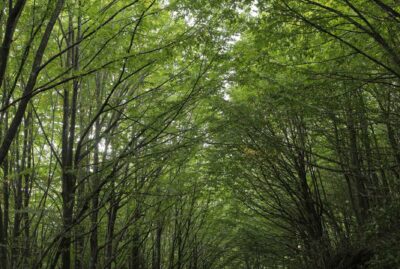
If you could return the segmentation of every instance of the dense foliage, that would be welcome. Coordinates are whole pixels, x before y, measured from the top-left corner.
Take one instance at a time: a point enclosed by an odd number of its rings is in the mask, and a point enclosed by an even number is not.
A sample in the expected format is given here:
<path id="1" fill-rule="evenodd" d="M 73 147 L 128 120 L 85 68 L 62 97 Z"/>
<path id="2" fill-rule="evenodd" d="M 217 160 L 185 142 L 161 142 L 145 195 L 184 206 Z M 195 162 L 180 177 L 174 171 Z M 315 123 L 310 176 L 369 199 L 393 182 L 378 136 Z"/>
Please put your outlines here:
<path id="1" fill-rule="evenodd" d="M 170 269 L 355 268 L 400 268 L 400 48 L 400 4 L 395 0 L 197 0 L 9 0 L 0 4 L 0 268 L 85 268 Z"/>

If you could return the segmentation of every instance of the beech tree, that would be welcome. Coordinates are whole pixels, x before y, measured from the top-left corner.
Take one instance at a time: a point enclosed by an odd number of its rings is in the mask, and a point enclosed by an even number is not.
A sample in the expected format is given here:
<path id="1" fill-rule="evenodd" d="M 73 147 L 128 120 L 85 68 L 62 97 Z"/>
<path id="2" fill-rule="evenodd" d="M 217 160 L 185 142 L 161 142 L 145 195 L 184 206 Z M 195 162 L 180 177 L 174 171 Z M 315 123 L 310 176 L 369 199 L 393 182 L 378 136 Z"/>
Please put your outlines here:
<path id="1" fill-rule="evenodd" d="M 285 268 L 399 268 L 399 192 L 400 162 L 399 75 L 400 53 L 398 48 L 400 7 L 396 1 L 250 0 L 193 1 L 175 0 L 42 1 L 13 0 L 0 2 L 0 268 L 75 268 L 182 269 L 243 268 L 250 269 Z"/>

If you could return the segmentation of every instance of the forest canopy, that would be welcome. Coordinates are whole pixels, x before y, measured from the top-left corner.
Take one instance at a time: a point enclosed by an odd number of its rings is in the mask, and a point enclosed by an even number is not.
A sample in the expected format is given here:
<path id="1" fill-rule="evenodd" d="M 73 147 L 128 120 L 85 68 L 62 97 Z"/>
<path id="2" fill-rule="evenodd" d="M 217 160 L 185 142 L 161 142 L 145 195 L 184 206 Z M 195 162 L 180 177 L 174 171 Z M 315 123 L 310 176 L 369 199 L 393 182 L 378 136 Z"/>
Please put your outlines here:
<path id="1" fill-rule="evenodd" d="M 2 0 L 0 4 L 0 269 L 45 268 L 78 269 L 256 269 L 279 268 L 353 269 L 362 268 L 383 269 L 400 268 L 400 16 L 400 3 L 395 0 L 86 0 Z"/>

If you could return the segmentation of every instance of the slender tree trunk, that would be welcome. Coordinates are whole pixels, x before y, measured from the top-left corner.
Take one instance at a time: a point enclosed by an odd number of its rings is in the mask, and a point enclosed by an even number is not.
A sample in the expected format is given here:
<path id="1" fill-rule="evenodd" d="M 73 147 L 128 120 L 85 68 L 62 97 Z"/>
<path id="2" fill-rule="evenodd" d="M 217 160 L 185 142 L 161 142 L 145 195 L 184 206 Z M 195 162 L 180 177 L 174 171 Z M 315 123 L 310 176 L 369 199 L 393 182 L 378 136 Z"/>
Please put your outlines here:
<path id="1" fill-rule="evenodd" d="M 162 237 L 163 225 L 161 221 L 162 220 L 157 220 L 157 224 L 155 239 L 155 243 L 153 257 L 153 269 L 161 269 L 161 249 Z"/>
<path id="2" fill-rule="evenodd" d="M 133 235 L 132 248 L 131 269 L 142 269 L 142 261 L 140 245 L 141 245 L 141 240 L 140 231 L 138 227 L 135 227 L 134 233 Z M 135 214 L 134 219 L 135 217 L 135 224 L 139 220 L 141 212 L 140 205 L 138 205 L 140 204 L 136 205 Z"/>
<path id="3" fill-rule="evenodd" d="M 32 149 L 33 143 L 33 134 L 32 130 L 33 126 L 32 121 L 32 112 L 30 111 L 26 119 L 25 125 L 26 131 L 26 152 L 27 154 L 26 167 L 28 171 L 24 176 L 24 192 L 23 201 L 25 210 L 22 214 L 23 221 L 24 225 L 23 229 L 24 235 L 23 260 L 24 258 L 23 265 L 25 268 L 29 268 L 30 254 L 30 222 L 29 215 L 27 209 L 29 208 L 31 187 L 31 176 L 35 173 L 31 171 L 32 165 L 32 159 L 33 153 Z"/>
<path id="4" fill-rule="evenodd" d="M 113 250 L 115 222 L 116 221 L 119 204 L 118 199 L 116 196 L 115 191 L 115 185 L 114 178 L 112 178 L 111 186 L 111 190 L 109 205 L 108 215 L 107 231 L 106 235 L 105 256 L 105 264 L 104 268 L 106 269 L 110 269 L 112 268 L 113 256 Z"/>
<path id="5" fill-rule="evenodd" d="M 6 158 L 4 162 L 1 166 L 3 173 L 2 183 L 3 193 L 3 208 L 0 208 L 0 212 L 1 216 L 0 221 L 0 261 L 3 266 L 7 269 L 7 247 L 8 241 L 7 243 L 8 223 L 8 197 L 7 199 L 8 193 L 8 162 Z M 0 115 L 2 121 L 0 123 L 0 129 L 1 133 L 0 138 L 2 138 L 4 133 L 8 127 L 8 115 L 9 111 L 8 110 Z M 4 90 L 2 97 L 2 105 L 6 104 L 7 96 L 7 91 Z M 1 83 L 4 84 L 6 83 Z"/>
<path id="6" fill-rule="evenodd" d="M 101 177 L 99 171 L 99 162 L 100 160 L 99 155 L 100 123 L 100 119 L 97 119 L 95 123 L 95 132 L 94 136 L 96 143 L 94 150 L 93 156 L 94 168 L 94 175 L 91 180 L 91 191 L 93 196 L 91 200 L 91 204 L 92 212 L 90 217 L 91 221 L 90 248 L 90 262 L 89 269 L 96 269 L 98 261 L 98 228 L 99 196 L 99 184 Z M 96 103 L 100 105 L 101 93 L 102 81 L 102 77 L 98 72 L 96 75 Z"/>
<path id="7" fill-rule="evenodd" d="M 9 170 L 9 163 L 8 158 L 5 158 L 4 162 L 3 163 L 3 201 L 4 207 L 3 211 L 2 240 L 1 240 L 3 243 L 1 247 L 2 249 L 2 259 L 3 263 L 2 264 L 4 267 L 6 269 L 8 268 L 8 237 L 9 215 L 9 201 L 10 197 L 9 190 L 10 189 L 9 184 L 9 176 L 8 178 Z"/>

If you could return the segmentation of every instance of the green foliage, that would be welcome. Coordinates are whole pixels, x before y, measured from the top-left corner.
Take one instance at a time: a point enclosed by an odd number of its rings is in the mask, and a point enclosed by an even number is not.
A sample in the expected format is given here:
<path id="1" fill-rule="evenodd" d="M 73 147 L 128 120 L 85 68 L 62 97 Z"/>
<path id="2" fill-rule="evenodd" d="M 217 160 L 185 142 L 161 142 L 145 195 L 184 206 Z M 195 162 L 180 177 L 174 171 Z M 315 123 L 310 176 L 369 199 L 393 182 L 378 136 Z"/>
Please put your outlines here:
<path id="1" fill-rule="evenodd" d="M 399 5 L 392 1 L 252 0 L 192 1 L 184 0 L 94 1 L 16 1 L 0 4 L 0 167 L 0 264 L 5 268 L 130 268 L 176 269 L 225 268 L 399 268 L 399 217 L 400 133 L 399 106 L 400 52 L 398 48 Z"/>

